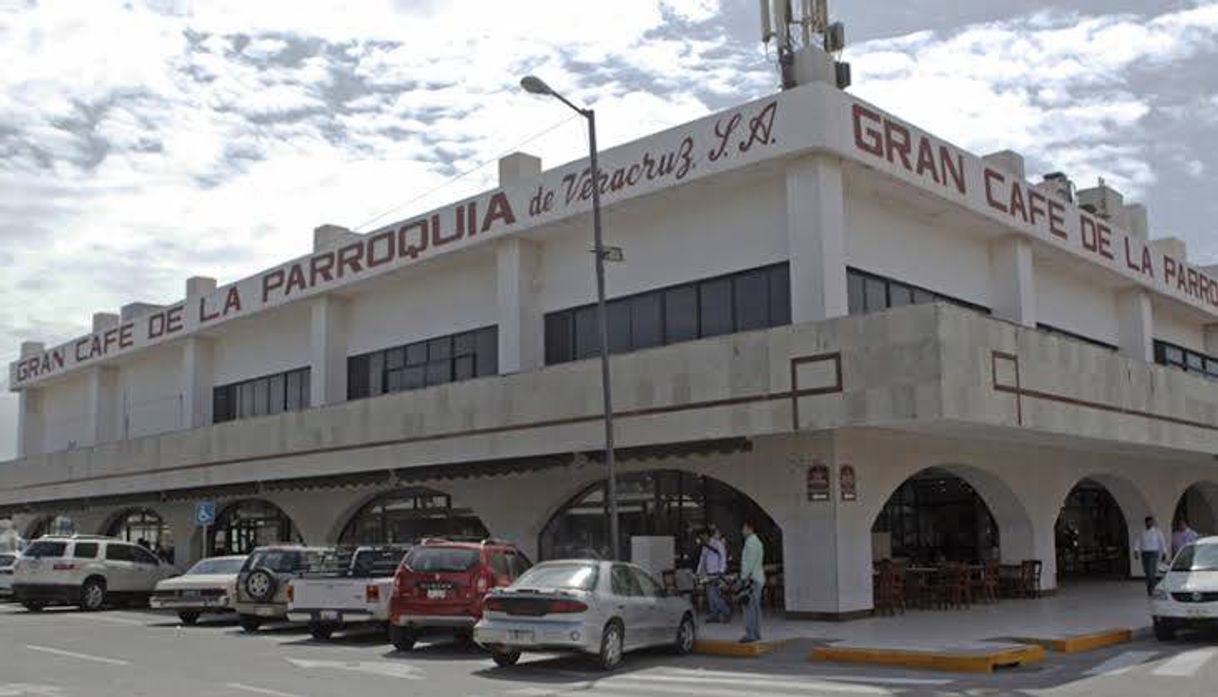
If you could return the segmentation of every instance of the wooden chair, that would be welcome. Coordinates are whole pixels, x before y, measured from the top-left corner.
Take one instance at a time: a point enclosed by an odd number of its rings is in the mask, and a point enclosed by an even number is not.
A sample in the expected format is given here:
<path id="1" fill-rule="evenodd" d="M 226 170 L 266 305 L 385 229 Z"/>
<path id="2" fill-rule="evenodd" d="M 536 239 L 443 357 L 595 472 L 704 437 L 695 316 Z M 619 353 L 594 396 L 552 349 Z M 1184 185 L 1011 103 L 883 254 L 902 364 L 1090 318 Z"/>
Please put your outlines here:
<path id="1" fill-rule="evenodd" d="M 1021 562 L 1019 575 L 1015 593 L 1016 597 L 1027 598 L 1034 598 L 1039 596 L 1040 578 L 1042 563 L 1038 560 L 1025 560 Z"/>
<path id="2" fill-rule="evenodd" d="M 904 614 L 906 605 L 905 599 L 904 572 L 889 560 L 883 560 L 880 565 L 875 591 L 875 604 L 876 612 L 881 615 L 894 615 L 898 613 Z"/>
<path id="3" fill-rule="evenodd" d="M 980 569 L 969 568 L 969 584 L 972 597 L 980 602 L 990 603 L 997 602 L 999 593 L 1000 579 L 1000 565 L 996 560 L 986 562 Z"/>

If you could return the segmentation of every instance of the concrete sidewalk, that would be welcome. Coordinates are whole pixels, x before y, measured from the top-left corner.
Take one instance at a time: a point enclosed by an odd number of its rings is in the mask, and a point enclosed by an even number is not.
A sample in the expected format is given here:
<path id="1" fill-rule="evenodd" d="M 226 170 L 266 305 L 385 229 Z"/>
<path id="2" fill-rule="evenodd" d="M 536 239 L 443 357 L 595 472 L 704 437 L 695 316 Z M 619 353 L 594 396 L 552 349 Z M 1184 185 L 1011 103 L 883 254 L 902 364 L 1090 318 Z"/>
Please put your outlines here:
<path id="1" fill-rule="evenodd" d="M 765 640 L 810 639 L 828 643 L 845 643 L 908 649 L 935 649 L 945 646 L 1016 637 L 1056 638 L 1116 629 L 1140 629 L 1150 625 L 1149 606 L 1144 584 L 1139 581 L 1067 582 L 1055 595 L 1037 599 L 1004 599 L 995 604 L 981 604 L 959 610 L 907 610 L 904 615 L 877 617 L 847 622 L 826 622 L 789 620 L 772 613 L 763 619 L 762 633 Z M 699 623 L 699 639 L 736 642 L 743 634 L 742 615 L 737 612 L 729 625 Z"/>

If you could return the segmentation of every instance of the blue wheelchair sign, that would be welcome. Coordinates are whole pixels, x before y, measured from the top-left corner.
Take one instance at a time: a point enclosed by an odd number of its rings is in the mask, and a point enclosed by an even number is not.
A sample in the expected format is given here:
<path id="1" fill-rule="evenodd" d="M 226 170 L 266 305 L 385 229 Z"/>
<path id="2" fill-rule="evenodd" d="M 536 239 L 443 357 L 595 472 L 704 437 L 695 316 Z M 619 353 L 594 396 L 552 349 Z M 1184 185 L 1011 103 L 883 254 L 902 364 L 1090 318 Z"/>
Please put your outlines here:
<path id="1" fill-rule="evenodd" d="M 215 501 L 203 501 L 196 503 L 194 519 L 197 526 L 210 526 L 215 522 L 216 510 Z"/>

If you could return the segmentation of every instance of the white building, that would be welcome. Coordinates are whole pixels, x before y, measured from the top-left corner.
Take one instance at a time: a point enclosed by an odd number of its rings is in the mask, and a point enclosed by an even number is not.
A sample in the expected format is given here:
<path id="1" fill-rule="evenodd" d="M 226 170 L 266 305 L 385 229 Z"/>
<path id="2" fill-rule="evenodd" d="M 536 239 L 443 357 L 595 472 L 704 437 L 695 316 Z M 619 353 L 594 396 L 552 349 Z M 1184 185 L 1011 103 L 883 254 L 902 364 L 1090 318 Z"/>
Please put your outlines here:
<path id="1" fill-rule="evenodd" d="M 1153 513 L 1166 526 L 1178 512 L 1214 532 L 1218 472 L 1218 275 L 1189 263 L 1181 241 L 1149 238 L 1146 211 L 1104 186 L 1075 193 L 1061 177 L 1030 184 L 1014 152 L 978 157 L 824 83 L 813 82 L 605 151 L 602 161 L 607 242 L 625 252 L 607 271 L 624 531 L 675 536 L 681 553 L 692 529 L 713 521 L 736 538 L 742 517 L 759 520 L 770 560 L 781 565 L 771 597 L 794 617 L 854 617 L 872 608 L 872 560 L 882 557 L 1041 560 L 1044 591 L 1072 574 L 1137 574 L 1127 534 Z M 362 236 L 329 225 L 317 229 L 312 253 L 227 285 L 192 277 L 181 301 L 94 315 L 94 333 L 59 346 L 25 345 L 9 376 L 20 397 L 19 460 L 0 465 L 0 507 L 28 537 L 53 526 L 163 540 L 182 559 L 283 538 L 325 543 L 483 530 L 518 541 L 537 557 L 605 546 L 599 366 L 596 358 L 587 162 L 542 171 L 539 160 L 519 153 L 501 161 L 499 188 Z M 196 501 L 217 501 L 221 519 L 205 539 L 191 518 Z"/>

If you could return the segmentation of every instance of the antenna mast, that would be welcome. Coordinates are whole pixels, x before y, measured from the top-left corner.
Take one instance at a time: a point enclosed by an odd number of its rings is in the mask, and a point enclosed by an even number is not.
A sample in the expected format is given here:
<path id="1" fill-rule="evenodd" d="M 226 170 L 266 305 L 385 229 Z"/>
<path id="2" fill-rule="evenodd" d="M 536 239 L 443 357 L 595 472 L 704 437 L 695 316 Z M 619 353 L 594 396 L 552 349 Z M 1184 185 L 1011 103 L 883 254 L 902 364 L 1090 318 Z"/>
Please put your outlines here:
<path id="1" fill-rule="evenodd" d="M 850 85 L 850 64 L 838 61 L 845 46 L 844 25 L 840 22 L 829 23 L 828 0 L 759 0 L 762 42 L 767 46 L 773 41 L 776 47 L 783 89 L 789 89 L 807 81 L 796 66 L 799 56 L 808 61 L 828 61 L 832 67 L 833 81 L 842 89 Z M 812 68 L 813 75 L 819 72 Z"/>

